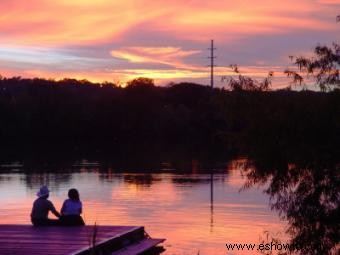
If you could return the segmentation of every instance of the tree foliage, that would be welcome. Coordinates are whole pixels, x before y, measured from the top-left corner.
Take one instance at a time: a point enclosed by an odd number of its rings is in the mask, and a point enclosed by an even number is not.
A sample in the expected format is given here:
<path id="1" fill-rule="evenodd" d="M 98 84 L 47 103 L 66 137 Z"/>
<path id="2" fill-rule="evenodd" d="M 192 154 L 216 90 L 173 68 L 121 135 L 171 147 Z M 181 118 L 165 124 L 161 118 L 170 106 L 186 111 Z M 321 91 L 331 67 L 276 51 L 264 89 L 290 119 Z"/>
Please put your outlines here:
<path id="1" fill-rule="evenodd" d="M 294 70 L 288 69 L 283 72 L 288 76 L 292 78 L 294 84 L 302 85 L 306 79 L 304 78 L 310 78 L 320 87 L 321 91 L 325 91 L 333 89 L 340 87 L 340 74 L 339 70 L 340 64 L 340 46 L 338 43 L 334 43 L 331 47 L 323 45 L 319 45 L 315 47 L 314 52 L 314 56 L 310 57 L 306 57 L 302 56 L 298 57 L 290 56 L 290 58 L 298 70 Z M 338 15 L 336 19 L 337 22 L 340 22 L 340 15 Z"/>
<path id="2" fill-rule="evenodd" d="M 339 70 L 340 64 L 340 46 L 334 43 L 332 47 L 323 46 L 319 45 L 315 48 L 313 57 L 291 57 L 294 63 L 297 67 L 298 71 L 286 69 L 285 72 L 288 77 L 292 77 L 295 84 L 301 85 L 305 80 L 304 76 L 311 79 L 319 86 L 322 91 L 330 90 L 334 88 L 340 87 L 340 74 Z"/>
<path id="3" fill-rule="evenodd" d="M 139 77 L 127 82 L 127 86 L 129 87 L 144 86 L 152 86 L 150 87 L 154 86 L 154 80 L 149 78 L 141 77 Z"/>
<path id="4" fill-rule="evenodd" d="M 275 139 L 281 131 L 288 134 L 281 138 L 285 144 L 294 143 L 296 139 L 304 138 L 309 142 L 315 140 L 313 130 L 318 130 L 334 140 L 334 131 L 339 125 L 333 117 L 339 107 L 339 93 L 335 91 L 324 96 L 315 92 L 274 91 L 258 92 L 267 87 L 261 83 L 248 87 L 242 85 L 239 90 L 229 91 L 218 89 L 212 90 L 207 86 L 189 83 L 174 84 L 169 87 L 161 87 L 153 86 L 150 80 L 138 79 L 125 88 L 119 87 L 111 83 L 93 84 L 87 81 L 80 81 L 72 79 L 65 79 L 58 81 L 39 79 L 23 79 L 18 77 L 0 79 L 0 139 L 7 140 L 16 139 L 46 140 L 50 139 L 88 142 L 89 139 L 99 142 L 105 140 L 117 143 L 127 143 L 134 140 L 146 143 L 150 142 L 178 144 L 178 143 L 195 144 L 215 143 L 239 151 L 242 146 L 252 141 L 259 143 L 273 133 Z"/>
<path id="5" fill-rule="evenodd" d="M 234 64 L 230 66 L 233 72 L 237 73 L 237 77 L 235 78 L 231 76 L 224 76 L 222 77 L 222 81 L 226 81 L 227 82 L 227 86 L 233 91 L 269 91 L 274 73 L 275 72 L 269 71 L 268 76 L 261 81 L 252 78 L 241 74 L 237 65 Z"/>
<path id="6" fill-rule="evenodd" d="M 281 217 L 288 222 L 288 232 L 291 237 L 291 244 L 299 245 L 300 250 L 295 250 L 293 254 L 316 255 L 324 255 L 337 254 L 340 240 L 338 233 L 339 233 L 340 223 L 338 219 L 340 211 L 340 174 L 339 162 L 335 153 L 329 153 L 325 159 L 323 154 L 315 147 L 310 149 L 319 155 L 301 152 L 290 155 L 288 151 L 279 151 L 267 152 L 265 157 L 254 156 L 245 169 L 244 173 L 247 177 L 249 187 L 258 184 L 267 184 L 267 188 L 266 192 L 270 195 L 272 208 L 278 211 Z M 267 147 L 264 142 L 257 150 Z"/>

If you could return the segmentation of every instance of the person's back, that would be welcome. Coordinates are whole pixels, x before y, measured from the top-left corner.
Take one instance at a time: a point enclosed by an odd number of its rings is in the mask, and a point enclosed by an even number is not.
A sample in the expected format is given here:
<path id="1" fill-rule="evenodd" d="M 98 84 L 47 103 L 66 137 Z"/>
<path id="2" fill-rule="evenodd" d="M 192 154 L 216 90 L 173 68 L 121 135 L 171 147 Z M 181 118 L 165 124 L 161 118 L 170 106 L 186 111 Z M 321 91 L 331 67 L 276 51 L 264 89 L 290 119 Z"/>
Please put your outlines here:
<path id="1" fill-rule="evenodd" d="M 34 201 L 32 210 L 31 214 L 31 218 L 34 219 L 47 219 L 49 211 L 53 210 L 54 207 L 51 201 L 47 200 L 46 198 L 40 197 Z"/>
<path id="2" fill-rule="evenodd" d="M 38 198 L 34 201 L 31 213 L 31 220 L 34 226 L 35 225 L 57 225 L 58 221 L 56 220 L 48 219 L 48 214 L 50 210 L 56 217 L 60 217 L 60 215 L 56 210 L 52 202 L 47 199 L 49 196 L 49 191 L 47 187 L 43 186 L 37 194 Z"/>
<path id="3" fill-rule="evenodd" d="M 82 204 L 80 200 L 78 191 L 75 189 L 70 189 L 68 193 L 68 197 L 70 198 L 65 200 L 61 209 L 61 212 L 62 216 L 60 220 L 61 220 L 61 224 L 65 226 L 74 226 L 85 225 L 84 221 L 80 215 L 82 212 Z"/>
<path id="4" fill-rule="evenodd" d="M 81 201 L 74 200 L 70 199 L 66 199 L 64 202 L 63 207 L 61 211 L 63 215 L 80 215 L 82 211 L 82 205 Z"/>

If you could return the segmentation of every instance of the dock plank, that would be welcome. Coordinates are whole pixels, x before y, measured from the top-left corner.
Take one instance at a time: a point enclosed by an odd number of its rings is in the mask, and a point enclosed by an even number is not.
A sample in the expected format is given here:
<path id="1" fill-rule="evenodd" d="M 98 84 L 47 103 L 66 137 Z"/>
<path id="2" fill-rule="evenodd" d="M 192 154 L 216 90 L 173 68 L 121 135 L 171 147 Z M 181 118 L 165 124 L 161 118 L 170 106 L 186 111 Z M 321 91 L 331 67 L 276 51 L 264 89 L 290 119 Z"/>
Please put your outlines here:
<path id="1" fill-rule="evenodd" d="M 165 241 L 165 239 L 155 239 L 151 238 L 149 239 L 145 239 L 135 244 L 131 245 L 127 247 L 112 253 L 111 255 L 138 255 L 161 243 Z"/>
<path id="2" fill-rule="evenodd" d="M 23 254 L 47 254 L 54 255 L 77 254 L 85 251 L 89 249 L 90 239 L 93 232 L 93 226 L 73 227 L 35 227 L 28 225 L 0 225 L 0 254 L 6 255 Z M 143 227 L 129 226 L 97 226 L 97 233 L 96 244 L 103 244 L 117 237 L 131 233 L 137 230 L 143 229 Z"/>

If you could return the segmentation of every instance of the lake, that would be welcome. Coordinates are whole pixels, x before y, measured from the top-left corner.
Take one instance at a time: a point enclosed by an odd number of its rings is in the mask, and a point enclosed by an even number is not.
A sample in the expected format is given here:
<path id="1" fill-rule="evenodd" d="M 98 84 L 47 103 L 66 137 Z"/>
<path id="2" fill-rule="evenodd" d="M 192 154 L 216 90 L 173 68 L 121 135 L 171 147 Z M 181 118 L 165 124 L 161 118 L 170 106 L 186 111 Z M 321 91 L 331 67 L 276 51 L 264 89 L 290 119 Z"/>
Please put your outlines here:
<path id="1" fill-rule="evenodd" d="M 223 164 L 219 168 L 215 168 L 212 174 L 206 171 L 200 171 L 196 161 L 192 161 L 190 171 L 181 172 L 180 169 L 175 169 L 168 163 L 162 163 L 158 170 L 151 173 L 146 173 L 142 171 L 124 171 L 104 166 L 100 162 L 81 160 L 57 170 L 49 166 L 43 167 L 44 171 L 33 171 L 20 162 L 2 163 L 0 173 L 0 224 L 30 224 L 30 214 L 32 203 L 36 197 L 36 193 L 41 185 L 47 184 L 51 192 L 49 197 L 59 211 L 69 188 L 78 188 L 84 206 L 83 215 L 86 224 L 111 225 L 144 225 L 147 232 L 153 237 L 167 238 L 164 246 L 166 250 L 163 254 L 193 255 L 220 254 L 258 254 L 250 251 L 231 252 L 226 249 L 226 243 L 259 243 L 259 238 L 264 236 L 264 231 L 276 233 L 284 230 L 285 222 L 281 221 L 276 213 L 270 209 L 268 196 L 263 193 L 264 186 L 242 190 L 245 180 L 241 173 L 243 165 L 243 160 L 236 160 Z"/>

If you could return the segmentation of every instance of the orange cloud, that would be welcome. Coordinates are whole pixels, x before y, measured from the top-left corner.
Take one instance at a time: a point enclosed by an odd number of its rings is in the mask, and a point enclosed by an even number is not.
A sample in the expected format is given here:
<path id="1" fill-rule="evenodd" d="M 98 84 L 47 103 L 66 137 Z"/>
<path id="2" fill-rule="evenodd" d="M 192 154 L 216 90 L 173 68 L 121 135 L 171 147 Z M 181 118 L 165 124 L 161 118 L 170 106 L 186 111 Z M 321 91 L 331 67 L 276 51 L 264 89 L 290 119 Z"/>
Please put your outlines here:
<path id="1" fill-rule="evenodd" d="M 0 5 L 0 11 L 1 17 L 0 30 L 7 36 L 3 36 L 2 41 L 4 43 L 26 45 L 45 45 L 53 46 L 90 44 L 96 42 L 120 41 L 123 32 L 132 26 L 151 18 L 157 16 L 161 9 L 157 10 L 149 11 L 134 0 L 118 1 L 101 0 L 96 2 L 92 1 L 69 1 L 61 0 L 53 1 L 35 0 L 24 3 L 18 0 L 13 0 L 9 1 L 5 0 Z"/>
<path id="2" fill-rule="evenodd" d="M 110 54 L 114 57 L 123 59 L 133 63 L 155 63 L 167 65 L 172 66 L 176 68 L 195 69 L 194 67 L 183 63 L 181 60 L 184 56 L 185 57 L 200 53 L 202 51 L 195 50 L 191 50 L 185 51 L 180 48 L 176 47 L 131 47 L 118 50 L 112 50 Z"/>
<path id="3" fill-rule="evenodd" d="M 320 10 L 320 3 L 303 0 L 298 2 L 290 0 L 286 1 L 284 5 L 279 5 L 272 1 L 265 0 L 246 3 L 238 3 L 219 1 L 210 1 L 205 3 L 201 1 L 194 1 L 190 4 L 184 5 L 182 1 L 175 1 L 164 3 L 164 1 L 127 0 L 123 1 L 99 0 L 100 1 L 80 0 L 73 1 L 59 0 L 53 1 L 35 0 L 24 2 L 17 0 L 2 0 L 0 6 L 0 31 L 2 31 L 2 42 L 14 44 L 43 45 L 78 45 L 99 42 L 109 42 L 123 40 L 125 34 L 136 26 L 146 22 L 155 31 L 166 31 L 182 38 L 202 38 L 202 35 L 209 36 L 221 37 L 221 33 L 236 34 L 240 35 L 245 34 L 281 32 L 287 29 L 297 28 L 320 29 L 328 29 L 330 25 L 315 18 L 295 12 L 299 9 L 306 13 Z M 321 0 L 322 3 L 337 3 L 332 0 Z"/>

